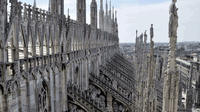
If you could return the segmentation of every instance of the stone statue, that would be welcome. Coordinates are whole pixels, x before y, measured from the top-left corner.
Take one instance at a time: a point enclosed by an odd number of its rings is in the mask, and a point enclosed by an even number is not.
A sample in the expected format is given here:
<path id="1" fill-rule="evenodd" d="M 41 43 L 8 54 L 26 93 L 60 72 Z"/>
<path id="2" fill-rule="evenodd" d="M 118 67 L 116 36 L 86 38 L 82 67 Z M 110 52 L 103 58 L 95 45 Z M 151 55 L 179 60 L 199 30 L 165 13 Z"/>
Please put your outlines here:
<path id="1" fill-rule="evenodd" d="M 163 96 L 163 112 L 177 112 L 178 108 L 179 89 L 179 76 L 177 71 L 176 60 L 176 49 L 177 37 L 178 19 L 178 15 L 177 11 L 178 9 L 176 6 L 176 4 L 177 0 L 172 0 L 172 4 L 170 5 L 169 16 L 169 34 L 170 42 L 169 47 L 170 49 L 168 59 L 167 71 L 165 73 L 164 79 Z"/>
<path id="2" fill-rule="evenodd" d="M 138 30 L 136 30 L 136 37 L 138 37 Z"/>
<path id="3" fill-rule="evenodd" d="M 177 37 L 177 33 L 178 23 L 178 13 L 177 15 L 178 7 L 177 9 L 175 2 L 176 4 L 176 0 L 173 0 L 172 4 L 170 5 L 170 9 L 169 13 L 170 17 L 169 24 L 169 35 L 170 39 L 172 37 Z"/>
<path id="4" fill-rule="evenodd" d="M 119 112 L 125 112 L 125 110 L 123 106 L 121 104 L 119 107 Z"/>
<path id="5" fill-rule="evenodd" d="M 153 24 L 151 24 L 150 33 L 150 37 L 153 38 L 154 37 L 154 33 Z"/>
<path id="6" fill-rule="evenodd" d="M 106 105 L 105 102 L 105 96 L 101 95 L 100 96 L 100 104 L 104 109 Z"/>
<path id="7" fill-rule="evenodd" d="M 77 106 L 75 105 L 70 104 L 69 107 L 69 112 L 77 112 Z"/>

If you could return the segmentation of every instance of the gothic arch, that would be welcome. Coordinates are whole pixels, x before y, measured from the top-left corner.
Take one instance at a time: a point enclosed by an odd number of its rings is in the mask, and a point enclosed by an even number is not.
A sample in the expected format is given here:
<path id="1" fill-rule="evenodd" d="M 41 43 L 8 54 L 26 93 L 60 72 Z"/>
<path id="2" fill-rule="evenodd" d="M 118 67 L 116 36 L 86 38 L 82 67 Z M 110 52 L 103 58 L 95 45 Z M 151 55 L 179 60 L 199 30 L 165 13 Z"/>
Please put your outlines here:
<path id="1" fill-rule="evenodd" d="M 49 109 L 50 105 L 49 92 L 48 86 L 45 80 L 42 80 L 39 85 L 38 88 L 38 97 L 37 95 L 38 101 L 38 112 L 48 112 L 51 110 Z"/>
<path id="2" fill-rule="evenodd" d="M 13 79 L 14 80 L 10 80 L 6 82 L 7 96 L 6 94 L 7 97 L 6 98 L 7 102 L 8 106 L 7 104 L 8 112 L 10 112 L 14 110 L 18 110 L 16 112 L 20 111 L 19 110 L 19 102 L 18 104 L 19 100 L 19 82 L 17 80 Z"/>

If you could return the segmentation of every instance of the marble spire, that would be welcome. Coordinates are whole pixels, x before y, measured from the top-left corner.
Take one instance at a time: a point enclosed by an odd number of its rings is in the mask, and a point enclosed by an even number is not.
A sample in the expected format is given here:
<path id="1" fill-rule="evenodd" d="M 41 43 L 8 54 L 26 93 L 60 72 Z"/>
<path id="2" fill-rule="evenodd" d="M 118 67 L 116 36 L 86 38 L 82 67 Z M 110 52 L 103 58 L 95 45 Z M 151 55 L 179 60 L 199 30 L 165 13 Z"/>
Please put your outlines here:
<path id="1" fill-rule="evenodd" d="M 164 79 L 163 96 L 163 112 L 177 112 L 178 108 L 178 103 L 179 85 L 179 75 L 177 71 L 176 62 L 176 54 L 175 56 L 176 50 L 177 37 L 178 19 L 178 15 L 177 11 L 178 9 L 176 6 L 176 4 L 177 0 L 172 0 L 172 2 L 170 6 L 170 10 L 169 13 L 170 17 L 169 22 L 169 36 L 170 40 L 169 47 L 170 48 L 168 60 L 167 71 L 165 72 Z"/>
<path id="2" fill-rule="evenodd" d="M 100 3 L 99 17 L 99 27 L 103 32 L 104 30 L 104 19 L 105 21 L 104 16 L 104 11 L 103 4 L 103 0 L 101 0 Z"/>

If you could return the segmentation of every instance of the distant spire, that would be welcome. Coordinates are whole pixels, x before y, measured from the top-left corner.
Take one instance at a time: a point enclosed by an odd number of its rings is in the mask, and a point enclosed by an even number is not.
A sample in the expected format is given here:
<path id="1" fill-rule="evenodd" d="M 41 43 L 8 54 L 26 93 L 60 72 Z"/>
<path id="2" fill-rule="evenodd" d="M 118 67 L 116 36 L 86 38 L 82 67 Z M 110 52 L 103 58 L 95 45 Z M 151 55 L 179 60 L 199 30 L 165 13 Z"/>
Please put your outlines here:
<path id="1" fill-rule="evenodd" d="M 100 9 L 102 12 L 103 8 L 103 0 L 101 0 L 100 3 Z"/>
<path id="2" fill-rule="evenodd" d="M 107 0 L 106 1 L 106 15 L 108 15 L 108 5 Z"/>
<path id="3" fill-rule="evenodd" d="M 112 8 L 112 5 L 111 0 L 110 1 L 110 12 Z"/>
<path id="4" fill-rule="evenodd" d="M 111 13 L 112 8 L 111 4 L 111 0 L 110 0 L 110 4 L 109 15 L 111 19 L 112 13 L 111 15 L 112 11 Z"/>
<path id="5" fill-rule="evenodd" d="M 117 24 L 117 11 L 115 11 L 115 21 Z"/>
<path id="6" fill-rule="evenodd" d="M 136 30 L 136 39 L 138 36 L 138 30 Z"/>
<path id="7" fill-rule="evenodd" d="M 50 13 L 51 7 L 51 0 L 49 0 L 49 5 L 48 10 Z"/>
<path id="8" fill-rule="evenodd" d="M 68 19 L 70 17 L 69 12 L 69 7 L 68 10 Z"/>
<path id="9" fill-rule="evenodd" d="M 103 4 L 103 0 L 100 1 L 100 5 L 99 18 L 99 28 L 102 30 L 104 30 L 104 23 L 105 25 L 104 21 L 105 17 L 104 19 L 104 11 Z"/>
<path id="10" fill-rule="evenodd" d="M 115 20 L 114 13 L 115 13 L 114 10 L 114 5 L 112 8 L 112 19 Z"/>
<path id="11" fill-rule="evenodd" d="M 36 7 L 36 0 L 34 0 L 33 8 L 34 7 Z"/>

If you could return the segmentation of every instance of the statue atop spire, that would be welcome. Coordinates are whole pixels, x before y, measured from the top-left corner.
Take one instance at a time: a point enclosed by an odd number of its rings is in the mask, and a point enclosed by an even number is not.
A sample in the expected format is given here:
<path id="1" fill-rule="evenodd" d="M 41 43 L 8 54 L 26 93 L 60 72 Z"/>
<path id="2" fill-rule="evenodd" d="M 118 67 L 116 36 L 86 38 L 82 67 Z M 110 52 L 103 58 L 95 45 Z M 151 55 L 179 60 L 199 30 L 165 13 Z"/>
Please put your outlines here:
<path id="1" fill-rule="evenodd" d="M 157 111 L 153 108 L 151 107 L 155 107 L 154 106 L 153 102 L 155 101 L 154 97 L 155 89 L 155 73 L 154 75 L 155 71 L 155 66 L 154 51 L 154 43 L 153 39 L 154 35 L 154 31 L 153 24 L 151 24 L 150 31 L 150 51 L 149 64 L 148 75 L 147 86 L 148 84 L 147 94 L 148 98 L 147 96 L 147 112 L 153 112 Z"/>
<path id="2" fill-rule="evenodd" d="M 147 31 L 145 29 L 144 36 L 144 42 L 146 45 L 147 41 L 147 32 L 146 34 Z"/>
<path id="3" fill-rule="evenodd" d="M 136 39 L 138 36 L 138 30 L 136 30 Z"/>
<path id="4" fill-rule="evenodd" d="M 154 30 L 153 32 L 154 28 L 153 30 L 153 24 L 151 24 L 150 33 L 150 37 L 153 38 L 154 34 Z"/>

